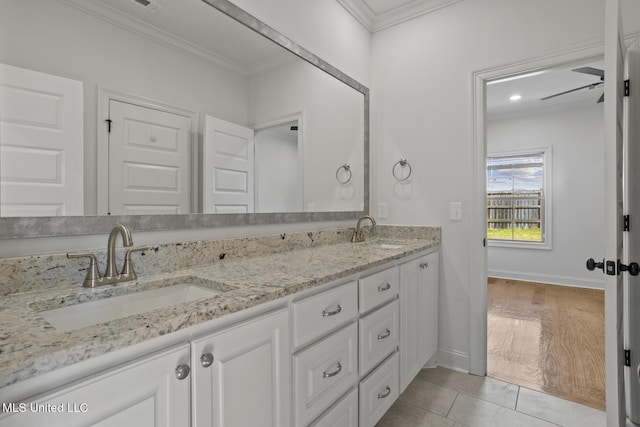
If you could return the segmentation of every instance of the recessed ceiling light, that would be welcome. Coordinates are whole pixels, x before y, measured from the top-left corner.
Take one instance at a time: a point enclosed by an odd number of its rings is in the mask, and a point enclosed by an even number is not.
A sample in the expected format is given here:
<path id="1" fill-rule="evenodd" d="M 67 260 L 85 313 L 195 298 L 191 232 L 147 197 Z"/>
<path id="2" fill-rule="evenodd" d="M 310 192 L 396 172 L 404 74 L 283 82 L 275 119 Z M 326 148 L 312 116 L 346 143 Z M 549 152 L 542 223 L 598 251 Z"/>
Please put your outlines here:
<path id="1" fill-rule="evenodd" d="M 513 95 L 509 98 L 511 102 L 512 101 L 517 101 L 521 99 L 523 97 L 519 94 L 515 94 Z"/>

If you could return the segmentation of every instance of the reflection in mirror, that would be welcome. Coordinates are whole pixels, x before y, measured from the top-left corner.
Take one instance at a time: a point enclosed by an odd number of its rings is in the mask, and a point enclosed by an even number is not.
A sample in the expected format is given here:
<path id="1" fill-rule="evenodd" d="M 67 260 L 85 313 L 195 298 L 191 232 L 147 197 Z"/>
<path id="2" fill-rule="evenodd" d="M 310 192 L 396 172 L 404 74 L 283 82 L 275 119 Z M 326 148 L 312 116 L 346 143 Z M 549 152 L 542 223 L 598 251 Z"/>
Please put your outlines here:
<path id="1" fill-rule="evenodd" d="M 5 0 L 0 15 L 0 216 L 136 215 L 206 213 L 246 214 L 284 212 L 351 212 L 364 210 L 366 193 L 365 90 L 348 85 L 199 0 L 138 2 L 131 0 Z M 351 165 L 352 179 L 345 184 L 336 179 L 336 169 L 345 164 Z"/>

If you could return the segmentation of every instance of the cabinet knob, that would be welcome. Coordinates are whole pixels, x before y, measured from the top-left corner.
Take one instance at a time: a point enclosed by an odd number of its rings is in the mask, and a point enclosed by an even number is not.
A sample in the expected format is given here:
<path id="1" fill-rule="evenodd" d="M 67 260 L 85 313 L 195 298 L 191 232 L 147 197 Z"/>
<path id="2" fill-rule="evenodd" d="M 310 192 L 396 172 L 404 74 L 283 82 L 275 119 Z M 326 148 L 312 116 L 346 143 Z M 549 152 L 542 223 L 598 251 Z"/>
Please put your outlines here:
<path id="1" fill-rule="evenodd" d="M 190 370 L 190 369 L 189 365 L 183 364 L 182 364 L 177 367 L 175 371 L 176 377 L 177 379 L 182 380 L 189 376 Z"/>
<path id="2" fill-rule="evenodd" d="M 428 267 L 428 262 L 423 262 L 419 264 L 419 267 L 423 269 L 429 268 Z"/>
<path id="3" fill-rule="evenodd" d="M 212 364 L 214 360 L 214 356 L 210 353 L 205 353 L 200 358 L 202 366 L 206 368 L 212 365 Z"/>

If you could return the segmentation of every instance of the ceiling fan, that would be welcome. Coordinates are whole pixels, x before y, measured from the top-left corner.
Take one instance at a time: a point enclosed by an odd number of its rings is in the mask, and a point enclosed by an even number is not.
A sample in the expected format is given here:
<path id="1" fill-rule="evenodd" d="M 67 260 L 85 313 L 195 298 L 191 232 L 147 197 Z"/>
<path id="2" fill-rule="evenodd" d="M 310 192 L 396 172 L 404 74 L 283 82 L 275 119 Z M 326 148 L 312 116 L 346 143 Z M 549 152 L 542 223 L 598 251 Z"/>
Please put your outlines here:
<path id="1" fill-rule="evenodd" d="M 604 70 L 599 69 L 591 67 L 584 67 L 582 68 L 575 69 L 571 71 L 578 72 L 593 75 L 600 77 L 600 81 L 595 83 L 590 84 L 576 88 L 566 91 L 554 94 L 540 99 L 545 100 L 552 98 L 570 93 L 576 91 L 588 88 L 589 90 L 594 89 L 604 84 Z M 603 93 L 596 103 L 600 103 L 604 101 L 604 95 Z"/>

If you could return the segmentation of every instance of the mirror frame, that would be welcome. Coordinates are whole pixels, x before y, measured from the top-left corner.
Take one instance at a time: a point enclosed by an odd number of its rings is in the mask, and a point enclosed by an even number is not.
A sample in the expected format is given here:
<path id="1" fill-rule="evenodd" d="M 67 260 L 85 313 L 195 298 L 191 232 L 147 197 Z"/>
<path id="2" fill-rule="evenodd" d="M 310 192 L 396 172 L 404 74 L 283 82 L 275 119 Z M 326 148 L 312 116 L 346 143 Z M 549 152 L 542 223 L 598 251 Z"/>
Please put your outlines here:
<path id="1" fill-rule="evenodd" d="M 364 95 L 364 157 L 363 161 L 364 187 L 364 211 L 268 213 L 226 214 L 136 215 L 100 216 L 21 217 L 8 217 L 0 218 L 0 239 L 7 239 L 88 235 L 108 233 L 117 223 L 125 223 L 133 231 L 142 232 L 238 226 L 349 220 L 354 220 L 369 212 L 369 89 L 344 73 L 227 0 L 201 0 L 214 8 L 284 48 Z"/>

